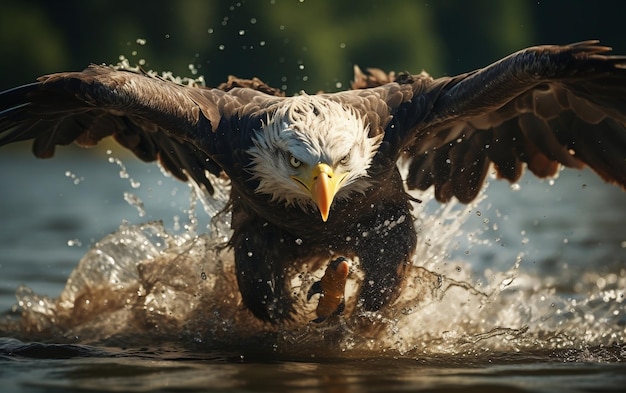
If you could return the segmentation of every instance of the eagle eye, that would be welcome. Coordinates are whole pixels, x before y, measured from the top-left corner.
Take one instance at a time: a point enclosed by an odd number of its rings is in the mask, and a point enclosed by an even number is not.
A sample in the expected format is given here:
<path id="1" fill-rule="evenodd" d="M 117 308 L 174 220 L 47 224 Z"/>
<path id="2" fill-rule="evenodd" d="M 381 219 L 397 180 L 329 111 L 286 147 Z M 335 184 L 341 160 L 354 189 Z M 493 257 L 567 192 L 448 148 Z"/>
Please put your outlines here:
<path id="1" fill-rule="evenodd" d="M 340 161 L 340 164 L 343 165 L 349 164 L 348 163 L 350 159 L 350 154 L 345 155 Z"/>
<path id="2" fill-rule="evenodd" d="M 301 166 L 302 162 L 294 156 L 292 155 L 290 155 L 289 160 L 290 165 L 294 168 L 297 168 Z"/>

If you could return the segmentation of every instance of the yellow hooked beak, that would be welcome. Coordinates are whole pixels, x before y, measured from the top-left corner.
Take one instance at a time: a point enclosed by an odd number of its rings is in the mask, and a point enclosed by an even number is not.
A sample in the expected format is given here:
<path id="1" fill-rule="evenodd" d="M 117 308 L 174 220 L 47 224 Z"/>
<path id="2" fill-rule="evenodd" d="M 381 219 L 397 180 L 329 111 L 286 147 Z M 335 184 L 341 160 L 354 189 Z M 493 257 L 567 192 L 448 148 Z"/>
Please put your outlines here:
<path id="1" fill-rule="evenodd" d="M 332 202 L 343 181 L 348 174 L 346 173 L 336 175 L 333 170 L 328 164 L 320 163 L 312 167 L 310 171 L 305 170 L 301 173 L 291 178 L 305 188 L 310 194 L 312 199 L 317 206 L 320 212 L 323 221 L 326 222 L 328 218 Z"/>

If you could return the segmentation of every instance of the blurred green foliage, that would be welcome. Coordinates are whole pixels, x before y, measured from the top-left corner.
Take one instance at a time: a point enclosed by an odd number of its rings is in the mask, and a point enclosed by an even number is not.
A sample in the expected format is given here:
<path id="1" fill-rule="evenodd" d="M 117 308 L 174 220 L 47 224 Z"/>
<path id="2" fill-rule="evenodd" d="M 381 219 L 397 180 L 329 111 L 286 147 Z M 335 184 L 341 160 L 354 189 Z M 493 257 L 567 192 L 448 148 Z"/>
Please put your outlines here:
<path id="1" fill-rule="evenodd" d="M 256 76 L 291 93 L 304 89 L 310 92 L 321 90 L 332 91 L 349 83 L 354 65 L 417 73 L 424 68 L 435 76 L 465 72 L 484 65 L 523 47 L 543 43 L 566 43 L 596 38 L 626 54 L 626 34 L 622 24 L 626 11 L 626 1 L 566 1 L 484 0 L 466 1 L 444 0 L 421 1 L 383 0 L 342 1 L 304 0 L 163 1 L 49 0 L 3 0 L 0 15 L 0 90 L 32 81 L 35 77 L 47 73 L 82 69 L 90 63 L 117 63 L 121 54 L 134 63 L 145 60 L 144 68 L 160 71 L 171 71 L 178 76 L 194 76 L 192 70 L 204 76 L 208 85 L 216 85 L 232 74 L 242 77 Z M 146 39 L 146 45 L 137 43 L 137 39 Z"/>

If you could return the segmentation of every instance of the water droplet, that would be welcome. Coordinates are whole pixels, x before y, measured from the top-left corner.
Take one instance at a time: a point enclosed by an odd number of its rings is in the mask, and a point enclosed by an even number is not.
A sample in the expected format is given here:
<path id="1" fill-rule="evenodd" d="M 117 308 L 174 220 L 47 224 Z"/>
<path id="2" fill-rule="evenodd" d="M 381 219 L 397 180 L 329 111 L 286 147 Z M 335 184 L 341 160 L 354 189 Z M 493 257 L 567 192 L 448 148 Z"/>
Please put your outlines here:
<path id="1" fill-rule="evenodd" d="M 303 240 L 299 238 L 298 237 L 295 241 L 295 242 L 297 245 L 301 245 L 303 244 Z"/>
<path id="2" fill-rule="evenodd" d="M 140 197 L 132 193 L 126 192 L 124 192 L 124 200 L 137 209 L 139 217 L 140 216 L 141 217 L 145 216 L 145 211 L 143 202 Z"/>
<path id="3" fill-rule="evenodd" d="M 67 241 L 67 245 L 71 247 L 75 247 L 74 246 L 78 247 L 82 246 L 82 242 L 78 239 L 71 239 Z"/>
<path id="4" fill-rule="evenodd" d="M 200 273 L 202 274 L 200 275 L 202 280 L 206 280 L 207 279 L 207 275 L 204 271 Z"/>
<path id="5" fill-rule="evenodd" d="M 75 185 L 77 185 L 81 183 L 84 179 L 84 177 L 79 177 L 75 174 L 70 171 L 66 171 L 65 174 L 65 176 L 73 180 L 72 183 Z"/>

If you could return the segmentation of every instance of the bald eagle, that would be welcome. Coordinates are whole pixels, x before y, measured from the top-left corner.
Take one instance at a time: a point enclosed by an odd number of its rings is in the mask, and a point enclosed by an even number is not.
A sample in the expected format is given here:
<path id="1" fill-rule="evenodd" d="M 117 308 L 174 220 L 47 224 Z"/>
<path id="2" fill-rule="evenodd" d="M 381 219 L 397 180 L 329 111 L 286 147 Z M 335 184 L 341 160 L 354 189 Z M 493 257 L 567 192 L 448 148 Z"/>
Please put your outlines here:
<path id="1" fill-rule="evenodd" d="M 259 319 L 276 323 L 290 318 L 295 313 L 286 275 L 288 269 L 313 259 L 328 260 L 338 256 L 358 259 L 365 278 L 359 292 L 359 308 L 375 311 L 393 301 L 418 241 L 411 213 L 411 197 L 406 190 L 434 188 L 436 199 L 442 202 L 455 198 L 465 203 L 475 199 L 492 164 L 497 176 L 515 183 L 525 166 L 540 177 L 555 175 L 560 165 L 577 168 L 587 165 L 608 182 L 626 187 L 626 57 L 609 55 L 610 48 L 589 41 L 563 46 L 540 46 L 524 49 L 484 68 L 460 75 L 435 79 L 426 74 L 357 73 L 353 89 L 334 93 L 287 97 L 256 79 L 242 82 L 234 79 L 224 88 L 209 88 L 181 85 L 144 72 L 94 64 L 81 72 L 58 73 L 41 77 L 35 82 L 0 93 L 0 145 L 31 139 L 36 157 L 52 157 L 56 145 L 77 144 L 89 147 L 109 135 L 144 161 L 158 160 L 164 168 L 180 179 L 195 181 L 212 194 L 211 174 L 228 177 L 232 186 L 228 207 L 232 213 L 230 246 L 234 254 L 238 285 L 245 306 Z M 399 162 L 409 170 L 403 179 Z"/>

